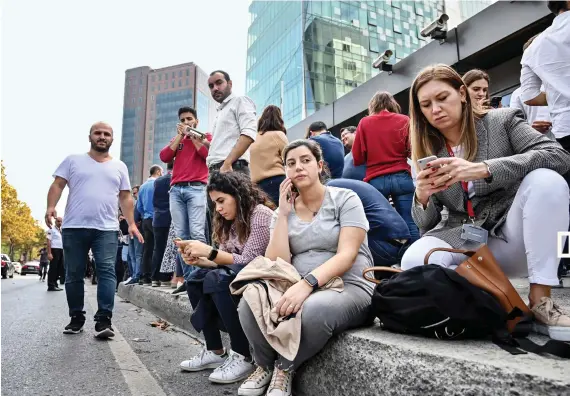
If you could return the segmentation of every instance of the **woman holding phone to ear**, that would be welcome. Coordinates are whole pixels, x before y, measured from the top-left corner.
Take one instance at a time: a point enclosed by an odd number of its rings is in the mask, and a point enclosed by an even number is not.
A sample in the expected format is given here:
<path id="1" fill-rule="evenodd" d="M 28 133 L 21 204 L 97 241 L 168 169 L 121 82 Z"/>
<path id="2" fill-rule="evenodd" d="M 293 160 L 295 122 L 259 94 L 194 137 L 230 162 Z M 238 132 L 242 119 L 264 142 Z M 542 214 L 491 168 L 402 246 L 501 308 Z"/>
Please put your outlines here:
<path id="1" fill-rule="evenodd" d="M 210 178 L 207 191 L 215 205 L 215 212 L 213 222 L 213 239 L 219 246 L 218 250 L 200 241 L 193 240 L 176 242 L 186 264 L 202 267 L 192 273 L 186 283 L 188 296 L 194 310 L 191 321 L 198 332 L 202 332 L 206 342 L 206 348 L 197 356 L 181 363 L 181 368 L 186 371 L 199 371 L 211 368 L 216 368 L 209 377 L 210 381 L 216 383 L 233 383 L 244 379 L 250 375 L 254 368 L 247 339 L 240 324 L 237 310 L 238 298 L 230 294 L 229 285 L 240 270 L 256 257 L 264 255 L 270 236 L 270 224 L 274 206 L 265 194 L 251 183 L 250 178 L 239 172 L 220 173 L 215 171 Z M 227 353 L 223 347 L 219 330 L 226 331 L 230 336 L 232 350 Z"/>
<path id="2" fill-rule="evenodd" d="M 366 233 L 369 227 L 362 203 L 356 194 L 351 190 L 323 185 L 322 179 L 323 158 L 320 146 L 312 140 L 296 140 L 287 145 L 282 152 L 287 176 L 280 186 L 279 208 L 273 216 L 271 238 L 265 256 L 274 261 L 280 258 L 294 266 L 303 279 L 288 289 L 274 307 L 282 317 L 298 312 L 303 307 L 299 351 L 294 361 L 288 361 L 273 350 L 263 335 L 249 305 L 245 300 L 241 301 L 238 309 L 241 323 L 254 352 L 257 369 L 238 389 L 238 395 L 290 396 L 291 392 L 293 373 L 304 362 L 318 353 L 332 336 L 350 328 L 364 324 L 368 318 L 373 285 L 362 278 L 362 271 L 372 265 L 373 259 L 368 246 Z M 340 292 L 331 290 L 317 290 L 337 276 L 344 280 L 344 290 Z M 295 186 L 299 193 L 294 193 Z"/>
<path id="3" fill-rule="evenodd" d="M 526 123 L 520 110 L 506 108 L 488 111 L 475 104 L 465 83 L 453 69 L 446 65 L 435 65 L 422 70 L 413 82 L 410 92 L 410 128 L 413 162 L 434 154 L 439 158 L 429 162 L 426 169 L 418 173 L 412 216 L 424 236 L 409 247 L 402 259 L 402 269 L 423 265 L 424 256 L 433 248 L 458 248 L 476 250 L 482 243 L 486 243 L 507 276 L 528 276 L 530 283 L 530 307 L 536 318 L 536 330 L 557 340 L 570 341 L 570 320 L 550 298 L 550 287 L 558 284 L 557 232 L 568 229 L 569 188 L 561 175 L 570 170 L 570 156 L 560 145 L 541 134 Z M 431 255 L 430 262 L 453 269 L 466 259 L 466 255 L 440 251 Z M 449 210 L 448 220 L 440 224 L 443 205 Z"/>

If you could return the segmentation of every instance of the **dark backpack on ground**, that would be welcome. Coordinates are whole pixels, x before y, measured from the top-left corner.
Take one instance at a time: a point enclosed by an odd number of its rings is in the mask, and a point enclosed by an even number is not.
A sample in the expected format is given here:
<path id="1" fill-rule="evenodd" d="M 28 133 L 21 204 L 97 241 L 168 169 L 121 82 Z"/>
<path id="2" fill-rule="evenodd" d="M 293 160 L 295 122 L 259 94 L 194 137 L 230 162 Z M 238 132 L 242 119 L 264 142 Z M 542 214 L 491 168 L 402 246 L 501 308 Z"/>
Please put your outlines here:
<path id="1" fill-rule="evenodd" d="M 479 339 L 491 337 L 494 343 L 512 354 L 522 354 L 526 351 L 537 353 L 550 353 L 562 357 L 570 358 L 570 345 L 557 341 L 550 341 L 544 346 L 540 346 L 525 338 L 531 327 L 529 321 L 522 321 L 515 332 L 510 335 L 505 324 L 510 318 L 495 298 L 486 292 L 472 284 L 454 271 L 434 264 L 428 264 L 397 273 L 391 272 L 380 272 L 382 279 L 375 289 L 372 298 L 372 311 L 379 318 L 382 328 L 394 332 L 419 335 L 446 340 L 457 339 Z M 511 313 L 511 315 L 522 315 L 521 311 Z"/>

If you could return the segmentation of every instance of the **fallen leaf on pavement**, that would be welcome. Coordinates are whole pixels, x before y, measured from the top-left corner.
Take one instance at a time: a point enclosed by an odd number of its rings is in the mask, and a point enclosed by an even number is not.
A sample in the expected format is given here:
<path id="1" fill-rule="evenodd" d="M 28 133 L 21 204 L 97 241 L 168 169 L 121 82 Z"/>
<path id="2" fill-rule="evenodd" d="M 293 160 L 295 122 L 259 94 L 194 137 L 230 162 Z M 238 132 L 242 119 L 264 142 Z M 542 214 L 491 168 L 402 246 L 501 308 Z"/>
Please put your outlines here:
<path id="1" fill-rule="evenodd" d="M 169 323 L 161 319 L 150 323 L 150 326 L 159 328 L 162 330 L 166 330 L 170 325 Z"/>

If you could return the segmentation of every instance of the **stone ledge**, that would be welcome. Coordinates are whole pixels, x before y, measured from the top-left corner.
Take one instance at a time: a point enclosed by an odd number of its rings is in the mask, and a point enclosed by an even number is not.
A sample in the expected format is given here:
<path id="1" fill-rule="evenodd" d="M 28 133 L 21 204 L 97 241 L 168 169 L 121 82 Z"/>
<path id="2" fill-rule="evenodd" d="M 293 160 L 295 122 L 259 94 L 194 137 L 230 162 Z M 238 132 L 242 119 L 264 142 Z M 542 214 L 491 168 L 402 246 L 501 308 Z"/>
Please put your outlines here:
<path id="1" fill-rule="evenodd" d="M 376 323 L 371 327 L 348 331 L 332 339 L 322 351 L 299 370 L 295 380 L 295 395 L 337 396 L 358 395 L 516 395 L 526 396 L 570 394 L 570 361 L 543 357 L 532 354 L 513 356 L 495 346 L 490 341 L 442 341 L 392 333 L 381 330 Z M 120 284 L 119 295 L 134 304 L 199 337 L 190 324 L 191 307 L 187 295 L 172 296 L 170 288 L 154 288 L 136 285 L 126 286 Z M 570 288 L 552 292 L 567 308 L 570 297 Z M 523 296 L 527 294 L 528 284 L 525 279 L 512 281 Z M 546 337 L 532 336 L 533 340 L 542 344 L 546 341 Z"/>

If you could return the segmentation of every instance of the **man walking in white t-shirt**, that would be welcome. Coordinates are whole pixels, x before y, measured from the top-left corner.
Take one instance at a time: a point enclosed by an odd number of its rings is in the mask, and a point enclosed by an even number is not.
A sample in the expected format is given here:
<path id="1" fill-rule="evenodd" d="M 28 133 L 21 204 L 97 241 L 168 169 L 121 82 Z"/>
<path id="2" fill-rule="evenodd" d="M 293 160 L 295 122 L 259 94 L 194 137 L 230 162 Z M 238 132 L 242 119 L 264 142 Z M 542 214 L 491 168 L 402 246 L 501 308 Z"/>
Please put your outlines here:
<path id="1" fill-rule="evenodd" d="M 47 246 L 48 258 L 50 261 L 48 275 L 48 291 L 59 291 L 63 290 L 58 287 L 58 279 L 60 276 L 64 279 L 63 273 L 64 269 L 63 250 L 63 245 L 61 231 L 62 221 L 62 217 L 57 217 L 55 221 L 55 227 L 53 227 L 47 231 Z"/>
<path id="2" fill-rule="evenodd" d="M 76 334 L 82 331 L 85 322 L 84 299 L 84 279 L 86 260 L 89 250 L 93 252 L 98 280 L 97 298 L 98 302 L 98 309 L 95 315 L 95 337 L 106 338 L 114 336 L 114 331 L 111 325 L 116 283 L 115 263 L 118 246 L 118 202 L 129 225 L 129 233 L 131 237 L 136 237 L 142 242 L 144 241 L 135 224 L 133 211 L 134 203 L 130 191 L 130 185 L 127 166 L 121 161 L 113 158 L 108 153 L 113 141 L 113 131 L 110 125 L 99 121 L 91 127 L 89 137 L 91 148 L 88 153 L 68 156 L 60 165 L 54 173 L 54 181 L 48 193 L 45 220 L 48 227 L 52 228 L 52 220 L 57 217 L 55 208 L 66 185 L 70 188 L 62 229 L 63 249 L 66 262 L 65 288 L 71 321 L 65 328 L 64 334 Z"/>

